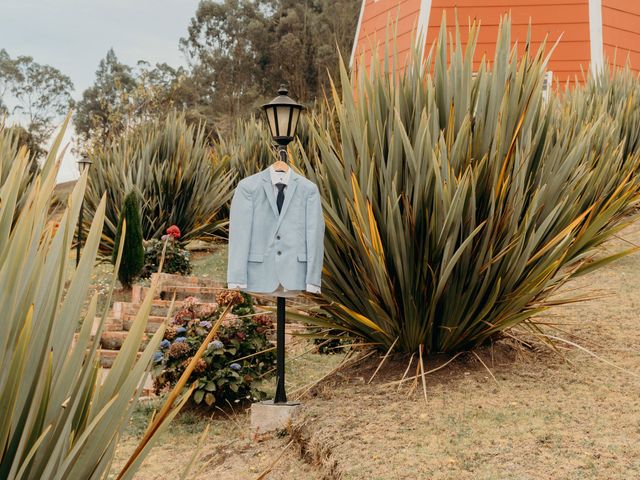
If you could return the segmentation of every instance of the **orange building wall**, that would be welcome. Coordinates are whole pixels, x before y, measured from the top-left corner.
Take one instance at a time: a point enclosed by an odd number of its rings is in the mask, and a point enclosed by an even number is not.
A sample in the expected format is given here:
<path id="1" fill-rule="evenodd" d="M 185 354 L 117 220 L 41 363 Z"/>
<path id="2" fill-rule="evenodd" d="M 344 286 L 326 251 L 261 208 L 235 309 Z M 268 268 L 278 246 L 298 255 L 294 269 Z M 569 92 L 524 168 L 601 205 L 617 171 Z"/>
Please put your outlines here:
<path id="1" fill-rule="evenodd" d="M 421 0 L 366 0 L 356 47 L 354 60 L 361 66 L 360 59 L 364 57 L 364 65 L 366 69 L 370 66 L 372 58 L 372 51 L 377 49 L 379 56 L 383 56 L 387 33 L 390 32 L 393 39 L 393 29 L 396 29 L 398 56 L 403 65 L 410 50 L 418 20 Z"/>
<path id="2" fill-rule="evenodd" d="M 554 80 L 564 81 L 568 78 L 582 78 L 581 66 L 587 73 L 590 61 L 590 41 L 588 0 L 433 0 L 426 42 L 428 47 L 436 40 L 443 12 L 447 14 L 447 26 L 451 29 L 455 29 L 455 13 L 457 9 L 458 21 L 464 34 L 462 40 L 467 41 L 466 27 L 472 20 L 479 20 L 481 25 L 476 52 L 476 64 L 484 54 L 491 63 L 494 55 L 500 17 L 508 13 L 512 14 L 512 41 L 524 46 L 530 22 L 532 30 L 531 38 L 534 52 L 547 37 L 548 50 L 562 34 L 561 41 L 556 47 L 549 63 L 549 69 L 554 73 Z"/>
<path id="3" fill-rule="evenodd" d="M 605 61 L 613 63 L 615 56 L 615 64 L 623 66 L 628 58 L 634 71 L 640 71 L 640 0 L 602 0 L 603 45 Z"/>
<path id="4" fill-rule="evenodd" d="M 419 26 L 420 14 L 429 13 L 426 39 L 427 51 L 437 38 L 443 12 L 447 14 L 447 26 L 452 32 L 455 27 L 456 11 L 463 42 L 468 40 L 468 25 L 475 20 L 480 21 L 481 25 L 475 60 L 477 66 L 484 54 L 490 63 L 494 55 L 500 17 L 508 13 L 512 15 L 512 40 L 524 45 L 530 22 L 532 30 L 532 45 L 534 50 L 538 48 L 546 37 L 549 48 L 560 38 L 549 63 L 549 70 L 553 72 L 555 82 L 577 79 L 582 80 L 591 67 L 591 54 L 596 69 L 601 63 L 599 39 L 601 30 L 602 46 L 605 62 L 616 60 L 616 64 L 622 65 L 629 59 L 634 70 L 640 71 L 640 0 L 499 0 L 365 0 L 355 46 L 352 66 L 369 68 L 372 60 L 372 48 L 378 45 L 379 56 L 383 54 L 389 26 L 393 29 L 397 20 L 397 52 L 402 70 Z M 595 44 L 591 43 L 592 34 Z"/>

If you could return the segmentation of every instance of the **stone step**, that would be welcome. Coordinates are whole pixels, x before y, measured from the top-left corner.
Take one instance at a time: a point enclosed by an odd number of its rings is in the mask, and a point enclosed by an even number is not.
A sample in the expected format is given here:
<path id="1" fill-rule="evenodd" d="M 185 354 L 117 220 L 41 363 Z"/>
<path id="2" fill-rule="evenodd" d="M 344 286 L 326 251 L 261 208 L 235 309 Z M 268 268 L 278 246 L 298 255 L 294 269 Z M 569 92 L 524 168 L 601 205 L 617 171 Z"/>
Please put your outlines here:
<path id="1" fill-rule="evenodd" d="M 145 397 L 149 398 L 154 396 L 154 388 L 153 379 L 152 375 L 147 375 L 145 380 L 141 394 L 141 398 Z M 101 367 L 98 372 L 98 376 L 100 384 L 104 384 L 104 382 L 108 375 L 110 369 L 108 368 Z"/>
<path id="2" fill-rule="evenodd" d="M 159 287 L 172 286 L 195 286 L 217 288 L 224 288 L 226 284 L 217 280 L 212 279 L 208 279 L 192 276 L 184 276 L 180 275 L 163 273 L 159 274 L 152 274 L 151 280 L 152 282 L 157 278 Z"/>
<path id="3" fill-rule="evenodd" d="M 167 318 L 164 316 L 149 316 L 145 330 L 146 333 L 155 333 L 165 320 Z M 123 316 L 122 323 L 122 331 L 128 332 L 131 328 L 136 317 L 137 316 L 127 314 Z"/>
<path id="4" fill-rule="evenodd" d="M 181 301 L 191 297 L 197 298 L 200 303 L 215 302 L 217 294 L 225 288 L 221 287 L 202 286 L 190 285 L 166 285 L 157 288 L 155 293 L 157 298 L 165 300 L 171 300 L 175 296 L 176 301 Z M 132 303 L 141 303 L 149 292 L 151 288 L 140 286 L 134 286 L 132 293 Z"/>
<path id="5" fill-rule="evenodd" d="M 118 350 L 98 349 L 97 353 L 100 360 L 100 366 L 106 369 L 111 368 L 112 365 L 119 352 Z M 137 357 L 140 358 L 142 352 L 138 352 Z"/>
<path id="6" fill-rule="evenodd" d="M 117 310 L 117 314 L 120 318 L 124 318 L 127 315 L 131 315 L 135 316 L 138 312 L 142 304 L 135 302 L 116 302 L 114 305 L 114 315 Z M 151 307 L 150 316 L 166 316 L 171 306 L 171 301 L 154 300 Z M 178 310 L 181 306 L 181 302 L 175 302 L 174 307 L 174 311 Z"/>
<path id="7" fill-rule="evenodd" d="M 185 286 L 165 286 L 160 289 L 158 293 L 160 299 L 170 300 L 175 297 L 176 300 L 184 300 L 189 297 L 195 297 L 199 303 L 215 303 L 217 294 L 224 289 L 220 287 Z"/>
<path id="8" fill-rule="evenodd" d="M 103 332 L 122 331 L 122 321 L 118 319 L 111 318 L 107 318 L 104 327 Z M 94 339 L 99 327 L 101 319 L 100 317 L 96 317 L 93 322 L 90 337 L 91 341 Z M 80 332 L 75 332 L 73 336 L 72 346 L 75 345 L 80 334 Z"/>
<path id="9" fill-rule="evenodd" d="M 123 318 L 127 315 L 136 315 L 139 310 L 141 305 L 139 303 L 125 302 L 114 302 L 114 317 Z M 152 303 L 150 315 L 153 316 L 159 316 L 166 317 L 172 304 L 172 300 L 154 300 Z M 183 301 L 175 301 L 173 310 L 173 314 L 182 307 Z M 217 305 L 213 302 L 199 302 L 200 304 L 210 306 L 213 308 Z"/>
<path id="10" fill-rule="evenodd" d="M 103 349 L 108 350 L 120 350 L 123 344 L 129 333 L 128 331 L 106 331 L 102 333 L 101 338 L 100 344 Z M 140 350 L 144 349 L 149 338 L 145 335 L 142 340 Z"/>
<path id="11" fill-rule="evenodd" d="M 112 365 L 119 352 L 112 350 L 98 349 L 98 354 L 100 361 L 100 366 L 103 368 L 111 368 Z"/>
<path id="12" fill-rule="evenodd" d="M 103 330 L 104 331 L 117 331 L 122 330 L 122 320 L 118 318 L 113 317 L 109 317 L 105 320 L 105 324 Z M 101 321 L 101 317 L 95 317 L 92 327 L 91 335 L 94 336 L 96 334 Z"/>
<path id="13" fill-rule="evenodd" d="M 108 318 L 105 323 L 105 326 L 104 331 L 121 331 L 123 328 L 123 324 L 121 319 L 113 318 Z"/>

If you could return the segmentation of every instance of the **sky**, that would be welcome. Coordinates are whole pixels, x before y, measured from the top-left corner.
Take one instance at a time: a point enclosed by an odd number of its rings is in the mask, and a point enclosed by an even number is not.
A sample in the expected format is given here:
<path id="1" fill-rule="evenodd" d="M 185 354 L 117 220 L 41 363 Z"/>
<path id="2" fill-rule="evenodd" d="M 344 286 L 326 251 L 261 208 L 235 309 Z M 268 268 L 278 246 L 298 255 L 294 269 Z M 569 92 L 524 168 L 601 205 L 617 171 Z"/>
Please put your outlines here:
<path id="1" fill-rule="evenodd" d="M 0 48 L 5 48 L 12 58 L 22 55 L 32 56 L 37 63 L 51 65 L 70 77 L 76 87 L 72 97 L 80 100 L 82 91 L 93 83 L 98 63 L 105 56 L 108 49 L 113 47 L 120 61 L 133 66 L 139 60 L 146 60 L 152 64 L 165 62 L 173 66 L 185 65 L 186 61 L 178 48 L 179 38 L 186 36 L 188 26 L 200 0 L 0 0 Z M 68 149 L 57 180 L 66 181 L 77 177 L 76 159 Z M 71 131 L 64 137 L 67 143 L 73 141 Z"/>

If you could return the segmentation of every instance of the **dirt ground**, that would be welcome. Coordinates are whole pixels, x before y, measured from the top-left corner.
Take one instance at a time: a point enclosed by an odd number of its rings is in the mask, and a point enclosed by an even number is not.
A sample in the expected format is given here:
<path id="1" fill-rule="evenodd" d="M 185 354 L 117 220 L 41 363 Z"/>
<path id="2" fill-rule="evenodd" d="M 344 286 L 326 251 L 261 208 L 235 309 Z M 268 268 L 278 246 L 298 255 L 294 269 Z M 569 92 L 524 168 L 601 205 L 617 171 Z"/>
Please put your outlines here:
<path id="1" fill-rule="evenodd" d="M 567 288 L 582 293 L 599 293 L 599 299 L 557 308 L 539 320 L 558 323 L 563 332 L 545 330 L 591 351 L 559 342 L 560 355 L 545 348 L 515 348 L 512 341 L 500 342 L 479 352 L 486 369 L 474 354 L 463 354 L 439 371 L 426 377 L 426 401 L 420 382 L 410 395 L 411 381 L 399 387 L 388 383 L 402 377 L 408 358 L 390 359 L 371 384 L 366 384 L 380 360 L 374 357 L 319 384 L 305 397 L 303 414 L 291 434 L 257 443 L 248 439 L 248 414 L 217 415 L 211 423 L 209 435 L 197 463 L 199 479 L 257 479 L 260 473 L 276 462 L 271 472 L 263 478 L 274 480 L 329 479 L 356 480 L 437 479 L 637 479 L 640 475 L 640 252 L 572 282 Z M 179 467 L 187 463 L 205 422 L 196 421 L 192 432 L 189 427 L 184 417 L 152 452 L 136 479 L 181 479 Z M 316 356 L 294 382 L 300 385 L 321 377 L 341 359 Z M 611 252 L 640 242 L 640 221 L 605 246 Z M 136 438 L 132 434 L 119 451 L 120 460 Z M 429 369 L 439 364 L 435 360 L 425 368 Z"/>

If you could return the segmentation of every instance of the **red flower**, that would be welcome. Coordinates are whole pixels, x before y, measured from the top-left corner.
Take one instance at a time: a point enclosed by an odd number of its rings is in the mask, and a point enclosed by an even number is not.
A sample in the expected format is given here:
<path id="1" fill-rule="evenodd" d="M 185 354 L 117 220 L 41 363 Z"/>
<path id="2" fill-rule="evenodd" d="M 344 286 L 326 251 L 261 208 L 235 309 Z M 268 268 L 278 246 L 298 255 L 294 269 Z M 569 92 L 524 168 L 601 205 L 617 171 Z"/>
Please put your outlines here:
<path id="1" fill-rule="evenodd" d="M 178 226 L 174 225 L 173 225 L 168 228 L 166 232 L 167 234 L 175 239 L 179 239 L 181 236 L 181 232 Z"/>

